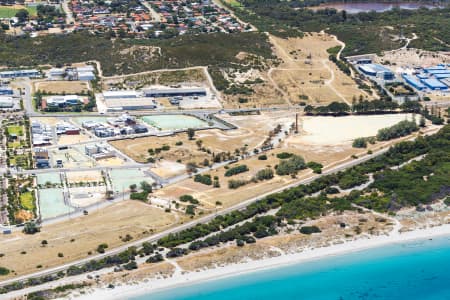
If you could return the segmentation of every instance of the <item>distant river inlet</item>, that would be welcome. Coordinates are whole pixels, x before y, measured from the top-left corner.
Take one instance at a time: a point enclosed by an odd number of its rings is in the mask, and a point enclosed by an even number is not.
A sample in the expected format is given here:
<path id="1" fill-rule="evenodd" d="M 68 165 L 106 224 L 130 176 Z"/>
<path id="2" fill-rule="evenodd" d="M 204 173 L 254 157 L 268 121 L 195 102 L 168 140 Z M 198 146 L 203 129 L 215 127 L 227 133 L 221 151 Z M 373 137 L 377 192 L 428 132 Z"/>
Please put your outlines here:
<path id="1" fill-rule="evenodd" d="M 443 5 L 436 5 L 430 2 L 331 2 L 327 3 L 324 3 L 318 6 L 312 7 L 310 8 L 315 10 L 320 9 L 329 8 L 333 8 L 340 11 L 344 10 L 348 13 L 353 14 L 363 12 L 367 12 L 371 11 L 382 12 L 388 11 L 394 8 L 407 9 L 411 10 L 418 9 L 422 7 L 425 7 L 429 9 L 438 8 L 443 8 Z"/>

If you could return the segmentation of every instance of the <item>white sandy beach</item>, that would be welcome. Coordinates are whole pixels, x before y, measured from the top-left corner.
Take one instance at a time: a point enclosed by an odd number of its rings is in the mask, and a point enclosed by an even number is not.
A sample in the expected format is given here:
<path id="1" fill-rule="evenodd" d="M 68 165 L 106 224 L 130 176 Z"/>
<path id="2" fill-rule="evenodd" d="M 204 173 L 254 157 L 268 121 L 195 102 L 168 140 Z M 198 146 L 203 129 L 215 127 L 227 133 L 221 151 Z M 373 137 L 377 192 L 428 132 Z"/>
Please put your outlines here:
<path id="1" fill-rule="evenodd" d="M 261 270 L 280 267 L 342 254 L 383 246 L 389 244 L 399 243 L 421 239 L 429 239 L 434 237 L 450 235 L 450 223 L 445 225 L 424 229 L 416 230 L 404 233 L 392 233 L 388 235 L 365 238 L 321 248 L 311 249 L 306 250 L 299 253 L 283 255 L 276 257 L 219 267 L 198 272 L 190 272 L 182 274 L 176 272 L 171 278 L 157 279 L 150 279 L 134 284 L 125 284 L 112 288 L 95 288 L 89 293 L 76 297 L 76 299 L 98 300 L 99 299 L 125 299 L 161 290 L 199 283 L 211 280 L 223 278 Z"/>

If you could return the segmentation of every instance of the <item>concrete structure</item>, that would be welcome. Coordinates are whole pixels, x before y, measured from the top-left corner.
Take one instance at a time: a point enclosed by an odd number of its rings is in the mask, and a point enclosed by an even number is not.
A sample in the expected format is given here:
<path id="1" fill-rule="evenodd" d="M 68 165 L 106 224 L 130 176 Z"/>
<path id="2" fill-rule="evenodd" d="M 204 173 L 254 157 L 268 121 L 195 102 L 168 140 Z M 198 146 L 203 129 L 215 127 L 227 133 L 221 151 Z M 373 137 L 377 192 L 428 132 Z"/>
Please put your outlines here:
<path id="1" fill-rule="evenodd" d="M 35 159 L 49 159 L 49 154 L 47 149 L 43 148 L 35 148 L 34 151 L 34 155 Z"/>
<path id="2" fill-rule="evenodd" d="M 369 76 L 373 76 L 384 80 L 394 80 L 395 76 L 393 72 L 389 69 L 381 65 L 377 64 L 362 64 L 358 66 L 358 69 L 364 74 Z"/>
<path id="3" fill-rule="evenodd" d="M 70 135 L 79 135 L 80 133 L 80 129 L 71 124 L 67 123 L 61 123 L 56 125 L 56 134 L 59 135 L 63 134 Z"/>
<path id="4" fill-rule="evenodd" d="M 147 97 L 156 97 L 154 98 L 162 97 L 189 96 L 206 96 L 207 94 L 206 89 L 201 87 L 188 87 L 184 88 L 160 88 L 144 89 L 143 92 L 146 98 Z"/>
<path id="5" fill-rule="evenodd" d="M 78 80 L 81 81 L 91 81 L 96 79 L 94 78 L 96 78 L 94 73 L 89 71 L 87 72 L 78 72 Z"/>
<path id="6" fill-rule="evenodd" d="M 8 96 L 0 96 L 0 109 L 12 109 L 14 106 L 15 102 L 13 98 Z"/>
<path id="7" fill-rule="evenodd" d="M 38 70 L 34 69 L 29 69 L 31 70 L 20 70 L 6 71 L 0 72 L 0 78 L 16 78 L 25 77 L 34 78 L 39 77 L 42 75 L 41 74 Z"/>
<path id="8" fill-rule="evenodd" d="M 56 79 L 63 79 L 63 78 L 65 75 L 65 69 L 59 68 L 53 68 L 49 70 L 48 75 L 49 79 L 55 80 Z"/>
<path id="9" fill-rule="evenodd" d="M 67 95 L 63 96 L 53 96 L 46 99 L 47 107 L 59 107 L 61 108 L 67 106 L 71 106 L 75 105 L 80 104 L 82 103 L 82 99 L 80 96 L 74 95 Z"/>
<path id="10" fill-rule="evenodd" d="M 85 154 L 97 160 L 115 157 L 114 153 L 108 146 L 100 144 L 96 144 L 94 145 L 86 145 L 85 148 Z"/>
<path id="11" fill-rule="evenodd" d="M 126 91 L 109 91 L 103 92 L 103 96 L 106 102 L 107 101 L 111 99 L 123 99 L 136 98 L 140 97 L 139 93 L 135 91 L 128 90 Z"/>
<path id="12" fill-rule="evenodd" d="M 154 99 L 150 98 L 117 98 L 105 100 L 107 107 L 109 111 L 135 110 L 148 110 L 157 108 L 157 103 Z"/>
<path id="13" fill-rule="evenodd" d="M 13 89 L 7 86 L 0 86 L 0 95 L 13 95 L 14 93 Z"/>
<path id="14" fill-rule="evenodd" d="M 363 59 L 359 59 L 354 62 L 359 65 L 360 64 L 370 64 L 372 63 L 372 59 L 366 58 L 361 58 Z"/>

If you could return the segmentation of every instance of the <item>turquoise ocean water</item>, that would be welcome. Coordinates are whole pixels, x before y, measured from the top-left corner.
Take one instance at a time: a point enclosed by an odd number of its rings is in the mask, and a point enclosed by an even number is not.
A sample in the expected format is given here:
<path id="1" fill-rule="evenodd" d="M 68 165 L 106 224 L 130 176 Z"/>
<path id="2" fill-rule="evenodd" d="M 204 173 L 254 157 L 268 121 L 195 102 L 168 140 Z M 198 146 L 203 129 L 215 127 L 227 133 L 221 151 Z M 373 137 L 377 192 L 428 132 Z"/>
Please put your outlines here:
<path id="1" fill-rule="evenodd" d="M 181 286 L 168 290 L 132 298 L 134 300 L 268 300 L 322 300 L 377 299 L 414 300 L 418 299 L 441 300 L 450 299 L 450 237 L 441 237 L 430 240 L 414 241 L 361 251 L 288 266 L 261 271 L 185 286 Z"/>

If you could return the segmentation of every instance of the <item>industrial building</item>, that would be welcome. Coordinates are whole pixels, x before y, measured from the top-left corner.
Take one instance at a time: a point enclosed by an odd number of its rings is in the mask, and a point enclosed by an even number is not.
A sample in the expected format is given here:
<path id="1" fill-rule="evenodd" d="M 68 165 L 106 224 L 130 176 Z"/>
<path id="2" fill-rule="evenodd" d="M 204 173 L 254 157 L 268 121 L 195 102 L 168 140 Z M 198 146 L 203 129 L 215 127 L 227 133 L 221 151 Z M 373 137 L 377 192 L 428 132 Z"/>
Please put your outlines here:
<path id="1" fill-rule="evenodd" d="M 445 84 L 438 80 L 434 78 L 430 78 L 426 79 L 423 79 L 421 80 L 423 84 L 427 86 L 429 89 L 434 90 L 447 90 L 448 88 Z"/>
<path id="2" fill-rule="evenodd" d="M 115 157 L 115 155 L 113 151 L 107 146 L 102 144 L 95 144 L 93 145 L 86 145 L 85 148 L 85 154 L 91 157 L 96 160 L 104 159 L 109 158 Z"/>
<path id="3" fill-rule="evenodd" d="M 50 80 L 65 80 L 63 79 L 71 80 L 88 81 L 95 80 L 96 77 L 94 73 L 96 69 L 92 66 L 85 66 L 81 67 L 72 68 L 74 67 L 62 68 L 53 68 L 48 71 L 47 75 Z"/>
<path id="4" fill-rule="evenodd" d="M 78 105 L 78 104 L 82 103 L 82 98 L 76 95 L 66 95 L 64 96 L 53 96 L 46 99 L 46 103 L 47 107 L 58 107 L 62 108 L 68 106 Z"/>
<path id="5" fill-rule="evenodd" d="M 12 95 L 14 94 L 13 89 L 7 86 L 0 86 L 0 95 Z"/>
<path id="6" fill-rule="evenodd" d="M 0 96 L 0 109 L 12 109 L 14 106 L 15 102 L 13 98 L 8 96 Z"/>
<path id="7" fill-rule="evenodd" d="M 111 99 L 123 99 L 138 98 L 142 96 L 138 93 L 138 92 L 130 90 L 125 90 L 121 91 L 109 91 L 103 92 L 103 96 L 106 102 L 107 101 Z"/>
<path id="8" fill-rule="evenodd" d="M 420 91 L 426 88 L 426 87 L 420 80 L 413 76 L 412 75 L 402 74 L 403 79 L 405 80 L 407 84 L 408 84 L 414 88 Z"/>
<path id="9" fill-rule="evenodd" d="M 61 124 L 56 124 L 56 134 L 59 135 L 63 134 L 70 135 L 79 135 L 80 133 L 80 129 L 77 127 L 69 123 L 59 123 Z"/>
<path id="10" fill-rule="evenodd" d="M 205 88 L 197 87 L 187 87 L 185 88 L 158 88 L 144 89 L 143 92 L 146 98 L 147 97 L 156 97 L 154 98 L 163 97 L 171 97 L 180 96 L 184 97 L 191 96 L 206 96 L 207 92 Z"/>
<path id="11" fill-rule="evenodd" d="M 6 71 L 0 72 L 0 78 L 19 78 L 23 77 L 36 78 L 41 76 L 39 75 L 41 75 L 39 71 L 35 69 L 30 69 L 32 70 L 20 70 Z"/>
<path id="12" fill-rule="evenodd" d="M 383 80 L 394 80 L 395 76 L 393 72 L 389 69 L 381 65 L 377 64 L 362 64 L 358 66 L 358 68 L 363 74 L 379 78 Z"/>
<path id="13" fill-rule="evenodd" d="M 148 110 L 157 108 L 157 103 L 155 99 L 149 98 L 115 98 L 106 100 L 105 101 L 109 111 L 113 111 L 134 110 Z"/>

